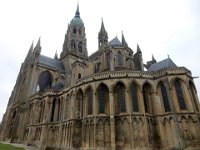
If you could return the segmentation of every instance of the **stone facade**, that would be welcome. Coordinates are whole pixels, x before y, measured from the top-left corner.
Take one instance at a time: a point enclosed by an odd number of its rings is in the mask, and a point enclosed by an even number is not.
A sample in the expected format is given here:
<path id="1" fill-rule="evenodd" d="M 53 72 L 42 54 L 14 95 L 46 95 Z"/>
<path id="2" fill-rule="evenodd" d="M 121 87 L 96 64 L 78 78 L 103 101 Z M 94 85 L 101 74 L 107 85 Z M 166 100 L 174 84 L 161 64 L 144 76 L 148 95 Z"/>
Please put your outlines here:
<path id="1" fill-rule="evenodd" d="M 0 127 L 0 139 L 6 141 L 22 143 L 35 146 L 42 150 L 49 149 L 97 149 L 118 150 L 141 149 L 148 150 L 161 149 L 165 150 L 170 149 L 200 149 L 200 108 L 196 90 L 190 70 L 183 67 L 177 67 L 170 58 L 157 62 L 154 57 L 147 64 L 143 64 L 142 52 L 138 45 L 135 54 L 128 45 L 122 33 L 121 43 L 117 37 L 108 42 L 108 35 L 103 22 L 98 36 L 99 44 L 98 51 L 88 57 L 87 51 L 85 29 L 83 21 L 80 17 L 79 9 L 78 7 L 75 16 L 71 21 L 68 27 L 63 46 L 63 50 L 59 59 L 56 53 L 54 59 L 41 55 L 40 38 L 34 48 L 33 43 L 22 65 L 14 88 L 9 101 L 7 109 Z M 145 65 L 147 71 L 143 70 Z"/>

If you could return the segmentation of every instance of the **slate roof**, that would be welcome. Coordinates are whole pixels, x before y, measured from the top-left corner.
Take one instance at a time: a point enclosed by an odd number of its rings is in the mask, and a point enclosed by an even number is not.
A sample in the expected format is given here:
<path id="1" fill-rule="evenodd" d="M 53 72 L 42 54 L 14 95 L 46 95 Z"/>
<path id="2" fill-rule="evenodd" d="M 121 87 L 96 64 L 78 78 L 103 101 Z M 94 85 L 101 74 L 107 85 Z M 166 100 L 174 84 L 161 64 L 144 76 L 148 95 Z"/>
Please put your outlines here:
<path id="1" fill-rule="evenodd" d="M 45 55 L 41 55 L 40 54 L 38 63 L 45 66 L 60 70 L 63 70 L 64 72 L 64 64 L 63 66 L 62 62 L 58 61 L 60 60 L 49 58 L 51 57 L 43 56 Z"/>
<path id="2" fill-rule="evenodd" d="M 168 59 L 165 59 L 159 62 L 153 64 L 149 67 L 148 71 L 155 71 L 168 67 L 177 67 L 177 66 L 170 58 L 166 58 Z"/>
<path id="3" fill-rule="evenodd" d="M 117 35 L 114 39 L 109 42 L 110 45 L 120 45 L 121 47 L 122 44 L 117 37 Z"/>

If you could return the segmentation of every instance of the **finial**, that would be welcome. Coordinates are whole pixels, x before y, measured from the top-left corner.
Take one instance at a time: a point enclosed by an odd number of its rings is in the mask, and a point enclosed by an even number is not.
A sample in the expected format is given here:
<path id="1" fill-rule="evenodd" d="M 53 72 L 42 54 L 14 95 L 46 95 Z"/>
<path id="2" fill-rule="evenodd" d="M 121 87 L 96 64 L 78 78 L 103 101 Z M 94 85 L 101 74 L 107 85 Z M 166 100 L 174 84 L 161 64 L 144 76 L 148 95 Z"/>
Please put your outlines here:
<path id="1" fill-rule="evenodd" d="M 168 56 L 167 54 L 168 58 L 170 58 L 169 53 Z"/>
<path id="2" fill-rule="evenodd" d="M 138 43 L 137 44 L 137 52 L 140 53 L 141 53 L 141 50 Z"/>
<path id="3" fill-rule="evenodd" d="M 128 46 L 128 44 L 127 44 L 124 36 L 123 31 L 121 31 L 122 33 L 122 45 L 124 46 Z"/>
<path id="4" fill-rule="evenodd" d="M 37 43 L 36 47 L 40 47 L 40 42 L 41 36 L 40 36 Z"/>
<path id="5" fill-rule="evenodd" d="M 78 1 L 77 7 L 76 14 L 75 12 L 75 17 L 79 17 L 80 18 L 79 6 L 79 2 Z"/>
<path id="6" fill-rule="evenodd" d="M 106 32 L 105 29 L 104 25 L 103 18 L 100 19 L 102 20 L 100 32 L 104 32 L 102 33 Z"/>
<path id="7" fill-rule="evenodd" d="M 55 53 L 54 59 L 58 59 L 57 49 Z"/>

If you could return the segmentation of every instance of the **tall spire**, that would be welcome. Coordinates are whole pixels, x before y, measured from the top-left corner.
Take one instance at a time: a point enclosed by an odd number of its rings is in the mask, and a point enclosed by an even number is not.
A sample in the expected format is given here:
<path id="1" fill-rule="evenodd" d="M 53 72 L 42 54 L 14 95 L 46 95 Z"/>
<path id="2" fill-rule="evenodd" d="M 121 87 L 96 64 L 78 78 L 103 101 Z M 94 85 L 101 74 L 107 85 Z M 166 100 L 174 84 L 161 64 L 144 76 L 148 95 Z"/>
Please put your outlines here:
<path id="1" fill-rule="evenodd" d="M 128 45 L 124 37 L 123 30 L 122 33 L 122 45 L 124 46 L 128 46 Z"/>
<path id="2" fill-rule="evenodd" d="M 140 48 L 138 44 L 137 45 L 137 53 L 142 53 Z"/>
<path id="3" fill-rule="evenodd" d="M 40 36 L 39 38 L 35 48 L 37 47 L 38 48 L 42 47 L 40 45 Z"/>
<path id="4" fill-rule="evenodd" d="M 79 2 L 77 5 L 77 9 L 75 15 L 75 17 L 79 17 L 80 18 L 79 6 Z"/>
<path id="5" fill-rule="evenodd" d="M 27 54 L 26 58 L 30 57 L 33 51 L 33 41 L 31 45 L 31 46 Z"/>
<path id="6" fill-rule="evenodd" d="M 34 53 L 35 51 L 37 55 L 39 55 L 41 51 L 40 38 L 40 36 L 38 40 L 38 41 L 34 49 Z"/>
<path id="7" fill-rule="evenodd" d="M 102 22 L 101 26 L 100 33 L 105 33 L 106 31 L 104 25 L 103 19 L 102 17 Z"/>

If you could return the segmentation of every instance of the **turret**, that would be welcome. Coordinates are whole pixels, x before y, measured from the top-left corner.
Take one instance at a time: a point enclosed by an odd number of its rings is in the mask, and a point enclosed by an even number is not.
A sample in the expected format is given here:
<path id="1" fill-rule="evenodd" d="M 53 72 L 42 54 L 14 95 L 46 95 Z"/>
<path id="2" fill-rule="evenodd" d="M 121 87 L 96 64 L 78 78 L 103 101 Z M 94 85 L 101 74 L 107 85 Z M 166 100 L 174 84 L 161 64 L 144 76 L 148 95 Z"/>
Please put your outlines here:
<path id="1" fill-rule="evenodd" d="M 108 42 L 108 35 L 105 29 L 103 20 L 102 18 L 102 22 L 100 31 L 98 36 L 99 50 L 101 46 L 107 44 Z"/>

